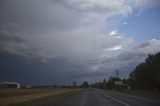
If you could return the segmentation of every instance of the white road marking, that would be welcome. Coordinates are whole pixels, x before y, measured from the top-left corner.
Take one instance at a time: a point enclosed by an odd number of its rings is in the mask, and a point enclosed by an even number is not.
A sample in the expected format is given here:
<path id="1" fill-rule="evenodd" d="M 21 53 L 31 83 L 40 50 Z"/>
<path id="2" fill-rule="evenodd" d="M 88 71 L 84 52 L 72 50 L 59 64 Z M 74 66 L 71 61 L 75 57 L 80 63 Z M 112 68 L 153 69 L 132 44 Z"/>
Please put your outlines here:
<path id="1" fill-rule="evenodd" d="M 103 96 L 104 94 L 104 96 L 109 98 L 122 104 L 126 106 L 132 106 L 122 101 L 116 99 L 106 94 L 101 93 Z"/>

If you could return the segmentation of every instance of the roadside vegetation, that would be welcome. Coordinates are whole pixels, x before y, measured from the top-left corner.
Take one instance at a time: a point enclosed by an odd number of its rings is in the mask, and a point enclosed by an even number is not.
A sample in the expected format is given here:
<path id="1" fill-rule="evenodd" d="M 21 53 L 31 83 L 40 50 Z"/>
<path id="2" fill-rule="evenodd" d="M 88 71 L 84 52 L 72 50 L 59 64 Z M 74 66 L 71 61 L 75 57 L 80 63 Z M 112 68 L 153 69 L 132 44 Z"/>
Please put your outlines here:
<path id="1" fill-rule="evenodd" d="M 18 103 L 27 101 L 34 100 L 50 96 L 53 96 L 69 92 L 72 92 L 81 90 L 82 89 L 68 88 L 48 88 L 38 89 L 32 88 L 34 89 L 0 89 L 0 106 L 4 106 L 6 105 Z"/>
<path id="2" fill-rule="evenodd" d="M 52 95 L 40 98 L 27 101 L 16 103 L 8 105 L 6 106 L 41 106 L 43 104 L 45 106 L 52 105 L 49 103 L 56 102 L 63 102 L 59 100 L 65 100 L 65 99 L 70 97 L 84 90 L 80 89 L 77 89 L 79 90 L 74 90 L 67 92 L 56 95 Z"/>
<path id="3" fill-rule="evenodd" d="M 144 63 L 139 64 L 133 71 L 134 72 L 131 72 L 129 76 L 128 83 L 133 89 L 144 89 L 153 90 L 160 91 L 160 52 L 154 55 L 150 55 L 146 58 Z"/>
<path id="4" fill-rule="evenodd" d="M 160 92 L 155 91 L 151 91 L 143 89 L 136 89 L 132 90 L 124 89 L 119 90 L 121 91 L 114 90 L 114 92 L 118 92 L 122 93 L 129 94 L 137 96 L 145 97 L 146 98 L 153 99 L 160 100 Z M 113 90 L 112 89 L 112 91 L 113 91 Z"/>
<path id="5" fill-rule="evenodd" d="M 156 98 L 160 99 L 160 51 L 159 53 L 152 55 L 148 55 L 148 56 L 143 63 L 139 64 L 129 75 L 129 78 L 125 79 L 123 79 L 116 77 L 111 77 L 106 81 L 104 78 L 103 82 L 99 82 L 91 85 L 94 87 L 102 89 L 106 89 L 115 91 L 119 91 L 125 93 L 142 96 L 152 98 Z M 123 83 L 120 85 L 116 85 L 116 83 L 114 83 L 118 81 Z"/>

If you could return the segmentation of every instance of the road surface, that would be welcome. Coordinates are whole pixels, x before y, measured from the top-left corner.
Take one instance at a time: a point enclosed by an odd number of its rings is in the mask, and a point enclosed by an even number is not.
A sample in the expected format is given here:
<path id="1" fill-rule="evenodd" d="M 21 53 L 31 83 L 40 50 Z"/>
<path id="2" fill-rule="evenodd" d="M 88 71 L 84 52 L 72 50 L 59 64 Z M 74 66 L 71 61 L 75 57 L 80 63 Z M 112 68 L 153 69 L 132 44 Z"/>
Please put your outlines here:
<path id="1" fill-rule="evenodd" d="M 152 100 L 136 96 L 125 94 L 113 92 L 108 91 L 104 90 L 92 89 L 86 89 L 86 90 L 76 93 L 71 94 L 67 94 L 55 97 L 42 100 L 38 102 L 36 102 L 31 105 L 35 106 L 160 106 L 160 101 L 156 100 Z"/>

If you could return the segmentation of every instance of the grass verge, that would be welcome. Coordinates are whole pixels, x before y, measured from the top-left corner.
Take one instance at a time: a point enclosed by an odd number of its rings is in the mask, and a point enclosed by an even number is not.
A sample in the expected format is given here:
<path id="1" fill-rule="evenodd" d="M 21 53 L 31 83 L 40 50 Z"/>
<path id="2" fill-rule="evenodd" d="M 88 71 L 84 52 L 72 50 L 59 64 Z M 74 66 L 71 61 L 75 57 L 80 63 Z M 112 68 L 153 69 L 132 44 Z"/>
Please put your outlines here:
<path id="1" fill-rule="evenodd" d="M 120 90 L 114 90 L 114 92 L 118 92 L 132 95 L 139 96 L 151 99 L 160 100 L 160 92 L 153 91 L 143 90 L 133 90 L 124 89 Z"/>
<path id="2" fill-rule="evenodd" d="M 56 95 L 48 96 L 37 99 L 27 101 L 18 103 L 16 103 L 8 105 L 6 106 L 42 106 L 46 103 L 50 103 L 65 99 L 66 98 L 76 94 L 77 93 L 81 92 L 83 90 L 81 89 L 77 90 L 75 90 L 71 91 Z"/>
<path id="3" fill-rule="evenodd" d="M 67 92 L 80 90 L 80 89 L 64 88 L 53 88 L 47 89 L 48 88 L 44 89 L 0 89 L 0 106 L 5 106 L 11 104 L 22 102 L 29 101 L 29 100 L 33 100 L 49 96 L 52 96 L 65 93 Z"/>

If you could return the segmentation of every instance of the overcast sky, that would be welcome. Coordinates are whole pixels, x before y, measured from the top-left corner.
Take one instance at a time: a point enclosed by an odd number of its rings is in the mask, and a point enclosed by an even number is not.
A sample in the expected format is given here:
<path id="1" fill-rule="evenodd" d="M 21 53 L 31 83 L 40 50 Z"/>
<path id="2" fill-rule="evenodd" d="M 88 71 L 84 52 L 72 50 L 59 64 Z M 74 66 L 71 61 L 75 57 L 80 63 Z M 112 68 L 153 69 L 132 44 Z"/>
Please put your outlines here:
<path id="1" fill-rule="evenodd" d="M 109 78 L 109 76 L 115 76 L 115 70 L 119 71 L 119 76 L 127 78 L 130 72 L 134 69 L 136 65 L 144 61 L 147 55 L 156 53 L 160 51 L 160 0 L 0 0 L 0 81 L 16 81 L 28 84 L 71 84 L 73 80 L 79 83 L 86 80 L 91 83 Z"/>

